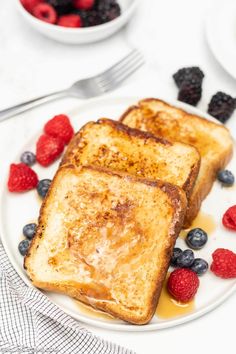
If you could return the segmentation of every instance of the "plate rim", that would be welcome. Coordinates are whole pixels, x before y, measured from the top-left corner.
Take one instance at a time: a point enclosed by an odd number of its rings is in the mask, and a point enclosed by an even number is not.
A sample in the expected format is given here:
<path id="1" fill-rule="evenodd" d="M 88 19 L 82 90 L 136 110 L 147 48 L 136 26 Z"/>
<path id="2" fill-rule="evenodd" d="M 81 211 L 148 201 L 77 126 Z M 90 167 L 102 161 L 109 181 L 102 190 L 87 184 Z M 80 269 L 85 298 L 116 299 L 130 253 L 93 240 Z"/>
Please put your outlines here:
<path id="1" fill-rule="evenodd" d="M 208 313 L 220 305 L 236 291 L 236 280 L 222 296 L 212 303 L 197 311 L 181 317 L 174 318 L 170 320 L 157 323 L 149 323 L 143 326 L 139 326 L 131 324 L 123 324 L 99 321 L 95 318 L 86 316 L 82 313 L 78 313 L 76 314 L 60 305 L 52 299 L 43 291 L 35 287 L 27 276 L 22 267 L 18 266 L 11 251 L 7 241 L 7 236 L 4 231 L 3 223 L 1 222 L 2 218 L 2 213 L 1 211 L 2 207 L 0 201 L 0 235 L 2 244 L 13 267 L 23 281 L 29 286 L 37 291 L 39 291 L 46 295 L 49 300 L 55 305 L 59 307 L 63 312 L 69 315 L 76 320 L 96 327 L 115 331 L 134 332 L 144 332 L 170 328 L 189 322 L 202 316 Z M 142 95 L 123 95 L 115 96 L 111 94 L 78 102 L 78 107 L 84 107 L 96 104 L 106 101 L 117 101 L 128 100 L 135 103 L 141 99 L 142 99 Z M 182 102 L 161 96 L 157 98 L 162 100 L 176 107 L 187 111 L 188 113 L 197 115 L 204 118 L 222 125 L 218 120 L 198 108 L 194 107 Z M 5 191 L 5 183 L 7 179 L 7 173 L 4 173 L 3 183 L 0 187 L 0 196 L 2 196 Z M 7 123 L 7 121 L 3 121 L 0 125 L 1 126 Z M 73 107 L 73 111 L 78 108 Z"/>
<path id="2" fill-rule="evenodd" d="M 210 50 L 218 64 L 233 78 L 236 79 L 236 69 L 235 72 L 225 63 L 225 61 L 217 48 L 217 46 L 213 38 L 214 37 L 212 33 L 215 27 L 215 25 L 213 28 L 213 23 L 214 17 L 219 11 L 219 3 L 215 8 L 213 7 L 209 10 L 205 20 L 205 37 L 207 41 L 208 47 L 209 45 Z"/>

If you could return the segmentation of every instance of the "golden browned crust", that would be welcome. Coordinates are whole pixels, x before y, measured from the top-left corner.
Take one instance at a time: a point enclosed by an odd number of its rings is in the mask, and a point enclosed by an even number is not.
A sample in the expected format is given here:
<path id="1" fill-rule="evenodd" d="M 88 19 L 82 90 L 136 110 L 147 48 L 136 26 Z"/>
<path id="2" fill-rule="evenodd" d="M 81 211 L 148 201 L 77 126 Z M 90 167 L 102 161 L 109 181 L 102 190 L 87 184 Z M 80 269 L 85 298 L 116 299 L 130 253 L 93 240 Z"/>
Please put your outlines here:
<path id="1" fill-rule="evenodd" d="M 40 239 L 42 238 L 44 230 L 44 209 L 46 205 L 46 204 L 50 199 L 52 196 L 52 191 L 54 187 L 55 181 L 57 177 L 60 172 L 60 168 L 59 168 L 53 178 L 46 196 L 43 201 L 40 208 L 39 213 L 37 228 L 35 236 L 32 240 L 26 254 L 24 258 L 23 266 L 27 271 L 27 264 L 30 258 L 31 254 L 31 250 L 38 246 L 37 245 Z M 63 168 L 74 168 L 74 166 L 68 164 L 68 165 Z"/>
<path id="2" fill-rule="evenodd" d="M 216 165 L 212 165 L 210 169 L 208 174 L 203 178 L 201 184 L 197 187 L 199 188 L 195 189 L 190 198 L 189 201 L 185 218 L 183 225 L 183 228 L 189 228 L 191 225 L 193 221 L 197 216 L 201 207 L 202 202 L 207 196 L 210 192 L 213 186 L 214 182 L 216 178 L 217 172 L 225 167 L 231 159 L 233 154 L 233 150 L 229 150 L 229 151 L 225 153 L 222 157 L 223 158 L 219 160 Z"/>
<path id="3" fill-rule="evenodd" d="M 31 275 L 32 281 L 35 286 L 45 290 L 58 292 L 66 294 L 95 308 L 106 312 L 125 321 L 140 325 L 145 324 L 150 321 L 154 314 L 156 309 L 163 283 L 165 279 L 174 245 L 182 226 L 187 204 L 186 196 L 182 189 L 171 184 L 156 180 L 154 181 L 138 178 L 122 173 L 114 172 L 110 170 L 102 168 L 96 168 L 92 166 L 76 168 L 74 165 L 68 165 L 60 168 L 57 172 L 52 182 L 48 193 L 41 207 L 37 232 L 25 257 L 24 266 L 27 272 Z M 49 282 L 35 280 L 30 271 L 30 261 L 42 238 L 43 238 L 46 220 L 45 209 L 46 204 L 49 203 L 54 193 L 54 188 L 57 182 L 57 177 L 63 170 L 66 174 L 71 169 L 77 171 L 88 170 L 97 171 L 108 176 L 116 176 L 122 179 L 127 179 L 133 183 L 142 183 L 155 188 L 159 188 L 165 192 L 168 196 L 173 209 L 173 214 L 170 228 L 169 229 L 169 243 L 165 250 L 165 254 L 162 255 L 163 261 L 160 272 L 161 276 L 153 284 L 152 294 L 150 294 L 150 302 L 147 308 L 147 312 L 141 316 L 142 315 L 137 315 L 131 311 L 127 311 L 119 306 L 111 302 L 96 301 L 94 304 L 89 303 L 77 283 L 69 282 Z"/>
<path id="4" fill-rule="evenodd" d="M 132 136 L 140 138 L 145 140 L 150 139 L 158 143 L 160 143 L 164 145 L 173 145 L 173 143 L 161 137 L 158 137 L 149 132 L 145 131 L 142 131 L 138 129 L 128 127 L 127 125 L 120 123 L 122 122 L 112 120 L 107 118 L 102 118 L 97 121 L 97 124 L 102 124 L 104 121 L 107 125 L 108 124 L 117 130 L 122 132 L 129 136 Z"/>
<path id="5" fill-rule="evenodd" d="M 84 125 L 80 130 L 73 138 L 68 146 L 66 151 L 62 159 L 61 166 L 73 163 L 77 164 L 76 159 L 78 154 L 80 142 L 82 143 L 84 131 L 92 126 L 90 125 L 99 125 L 105 124 L 111 126 L 115 131 L 124 133 L 128 137 L 136 137 L 145 141 L 145 143 L 149 141 L 167 146 L 173 146 L 173 143 L 161 137 L 158 137 L 151 133 L 137 129 L 128 127 L 128 126 L 117 121 L 105 118 L 101 118 L 96 122 L 90 122 Z M 193 147 L 191 148 L 196 150 L 197 159 L 193 163 L 190 170 L 185 182 L 181 187 L 182 189 L 183 187 L 188 199 L 192 192 L 200 167 L 200 156 L 197 150 Z M 187 144 L 182 143 L 183 146 L 187 146 Z M 92 164 L 89 160 L 87 164 Z M 128 168 L 127 172 L 130 172 Z"/>
<path id="6" fill-rule="evenodd" d="M 133 113 L 135 111 L 140 111 L 140 107 L 137 105 L 133 105 L 129 107 L 128 107 L 126 111 L 123 113 L 119 119 L 120 122 L 124 122 L 122 121 L 125 120 L 126 116 L 130 114 L 131 112 Z"/>
<path id="7" fill-rule="evenodd" d="M 209 166 L 206 170 L 205 174 L 197 179 L 196 184 L 189 199 L 189 203 L 184 224 L 185 228 L 189 227 L 194 219 L 197 215 L 200 209 L 202 201 L 204 200 L 209 193 L 215 180 L 217 171 L 225 167 L 232 157 L 233 151 L 233 144 L 228 143 L 229 147 L 222 152 L 220 146 L 218 155 L 214 162 L 209 161 Z M 180 118 L 180 122 L 182 118 L 188 116 L 189 123 L 184 120 L 182 124 L 186 126 L 191 125 L 191 118 L 198 121 L 198 124 L 205 126 L 210 124 L 213 127 L 220 127 L 223 131 L 228 132 L 227 128 L 222 125 L 205 119 L 205 118 L 188 113 L 181 109 L 172 106 L 164 101 L 154 98 L 147 98 L 139 101 L 138 105 L 130 107 L 121 117 L 120 121 L 128 125 L 127 118 L 129 119 L 129 115 L 135 115 L 134 122 L 137 117 L 137 128 L 140 124 L 145 130 L 151 131 L 149 129 L 145 124 L 146 120 L 150 119 L 155 119 L 155 116 L 158 117 L 158 113 L 148 109 L 145 105 L 147 102 L 151 105 L 153 101 L 164 105 L 160 109 L 161 112 L 168 112 L 168 109 L 174 108 Z M 167 135 L 160 135 L 172 141 L 183 141 L 179 135 L 174 136 L 175 132 L 173 129 L 171 138 Z M 189 143 L 196 147 L 195 143 L 189 139 Z M 145 106 L 146 111 L 142 114 L 143 106 Z M 197 141 L 198 145 L 202 142 Z M 163 124 L 169 124 L 164 121 Z M 157 124 L 161 124 L 159 120 Z M 230 141 L 230 134 L 228 139 Z M 151 133 L 155 134 L 152 130 Z"/>
<path id="8" fill-rule="evenodd" d="M 138 129 L 130 128 L 126 125 L 123 124 L 118 121 L 116 121 L 106 118 L 100 118 L 96 123 L 92 122 L 89 122 L 84 125 L 74 136 L 68 146 L 65 152 L 61 162 L 61 165 L 63 165 L 71 162 L 71 156 L 75 155 L 78 149 L 78 146 L 80 142 L 83 132 L 86 128 L 86 127 L 91 125 L 92 124 L 102 124 L 102 122 L 105 122 L 119 131 L 121 131 L 128 135 L 128 136 L 132 136 L 137 137 L 143 139 L 151 139 L 156 142 L 165 145 L 171 145 L 173 144 L 165 139 L 157 137 L 151 133 L 142 131 Z"/>
<path id="9" fill-rule="evenodd" d="M 178 215 L 178 219 L 174 220 L 176 217 L 176 215 L 173 216 L 174 230 L 172 241 L 169 245 L 168 249 L 166 249 L 166 253 L 164 256 L 165 261 L 162 267 L 162 272 L 161 270 L 162 278 L 158 280 L 158 285 L 156 290 L 153 295 L 153 298 L 151 299 L 151 303 L 149 315 L 145 322 L 140 322 L 137 324 L 145 324 L 149 322 L 152 318 L 156 310 L 160 296 L 163 285 L 166 278 L 167 273 L 170 263 L 171 258 L 176 241 L 182 228 L 185 217 L 187 205 L 187 201 L 186 197 L 184 193 L 180 193 L 180 188 L 178 194 L 178 200 L 176 194 L 176 193 L 171 192 L 172 198 L 172 202 L 174 203 L 176 212 L 179 209 Z"/>
<path id="10" fill-rule="evenodd" d="M 182 115 L 186 115 L 187 114 L 190 118 L 193 117 L 197 118 L 200 121 L 204 123 L 206 122 L 210 122 L 212 124 L 217 126 L 221 126 L 223 129 L 228 130 L 223 124 L 214 122 L 203 117 L 187 112 L 184 110 L 178 107 L 175 107 L 168 103 L 163 100 L 155 98 L 147 98 L 139 101 L 139 105 L 140 104 L 147 102 L 155 101 L 160 102 L 166 106 L 170 108 L 174 108 L 173 107 Z M 119 120 L 122 121 L 122 117 L 124 116 L 123 120 L 124 118 L 125 120 L 125 115 L 122 115 Z M 128 113 L 129 109 L 128 109 L 126 113 Z M 138 107 L 137 105 L 136 107 Z"/>
<path id="11" fill-rule="evenodd" d="M 87 166 L 81 166 L 80 169 L 92 170 L 101 172 L 107 174 L 105 175 L 115 176 L 121 179 L 124 178 L 134 183 L 138 183 L 137 182 L 145 184 L 152 187 L 159 188 L 165 192 L 169 197 L 172 203 L 174 210 L 178 209 L 179 202 L 182 204 L 187 204 L 186 197 L 184 192 L 181 188 L 170 183 L 166 182 L 162 180 L 154 180 L 133 176 L 124 172 L 109 170 L 111 169 L 103 167 Z M 61 168 L 72 168 L 76 169 L 77 167 L 71 164 L 72 165 L 67 165 Z"/>
<path id="12" fill-rule="evenodd" d="M 183 189 L 186 193 L 186 195 L 189 201 L 190 197 L 191 199 L 192 192 L 194 188 L 196 180 L 198 176 L 199 171 L 201 162 L 201 159 L 199 159 L 198 163 L 192 166 L 191 170 L 189 174 L 188 178 L 183 186 Z"/>
<path id="13" fill-rule="evenodd" d="M 208 122 L 209 123 L 216 126 L 219 126 L 225 130 L 228 131 L 228 130 L 223 124 L 214 122 L 206 119 L 206 118 L 187 112 L 181 108 L 175 107 L 164 101 L 160 99 L 154 98 L 147 98 L 139 101 L 137 105 L 130 106 L 121 116 L 119 119 L 120 122 L 126 125 L 127 124 L 122 122 L 127 118 L 129 114 L 134 112 L 135 111 L 140 112 L 141 115 L 142 113 L 142 104 L 148 102 L 157 101 L 155 102 L 160 102 L 164 105 L 169 108 L 173 108 L 179 112 L 179 114 L 184 116 L 186 115 L 191 118 L 191 117 L 196 118 L 201 122 L 204 123 Z M 159 136 L 157 137 L 159 138 L 163 138 L 165 137 Z M 151 132 L 149 132 L 153 135 L 156 135 Z"/>

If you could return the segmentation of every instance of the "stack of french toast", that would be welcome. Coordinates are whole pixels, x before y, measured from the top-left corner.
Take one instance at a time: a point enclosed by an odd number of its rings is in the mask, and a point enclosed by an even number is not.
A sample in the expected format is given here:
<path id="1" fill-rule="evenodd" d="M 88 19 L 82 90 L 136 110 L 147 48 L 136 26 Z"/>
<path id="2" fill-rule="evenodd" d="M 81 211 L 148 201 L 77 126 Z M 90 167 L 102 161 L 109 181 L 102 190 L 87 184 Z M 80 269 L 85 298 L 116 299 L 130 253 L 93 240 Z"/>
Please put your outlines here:
<path id="1" fill-rule="evenodd" d="M 97 121 L 87 123 L 74 137 L 68 147 L 41 208 L 38 228 L 25 260 L 25 268 L 34 285 L 45 290 L 64 293 L 96 309 L 104 311 L 118 318 L 136 324 L 145 324 L 150 321 L 155 312 L 160 294 L 168 269 L 175 242 L 182 228 L 188 228 L 197 215 L 203 200 L 210 191 L 218 171 L 224 168 L 232 156 L 233 144 L 229 131 L 222 125 L 188 113 L 157 99 L 145 99 L 127 110 L 118 121 L 103 118 Z"/>

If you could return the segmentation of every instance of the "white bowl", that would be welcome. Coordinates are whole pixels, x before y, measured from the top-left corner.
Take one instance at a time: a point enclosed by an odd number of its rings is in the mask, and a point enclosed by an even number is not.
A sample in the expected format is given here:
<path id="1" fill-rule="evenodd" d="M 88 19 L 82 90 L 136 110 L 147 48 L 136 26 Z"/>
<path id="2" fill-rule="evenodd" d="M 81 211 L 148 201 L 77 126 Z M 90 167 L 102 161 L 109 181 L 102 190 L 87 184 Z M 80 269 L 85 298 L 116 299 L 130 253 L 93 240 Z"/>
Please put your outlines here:
<path id="1" fill-rule="evenodd" d="M 83 44 L 97 41 L 105 38 L 113 34 L 126 24 L 133 14 L 139 0 L 118 0 L 121 7 L 122 12 L 120 16 L 113 20 L 107 23 L 100 25 L 91 27 L 83 28 L 70 28 L 49 24 L 38 19 L 33 16 L 28 12 L 24 8 L 19 0 L 15 0 L 18 9 L 20 13 L 23 17 L 29 24 L 33 28 L 44 35 L 55 40 L 66 43 L 77 44 Z"/>

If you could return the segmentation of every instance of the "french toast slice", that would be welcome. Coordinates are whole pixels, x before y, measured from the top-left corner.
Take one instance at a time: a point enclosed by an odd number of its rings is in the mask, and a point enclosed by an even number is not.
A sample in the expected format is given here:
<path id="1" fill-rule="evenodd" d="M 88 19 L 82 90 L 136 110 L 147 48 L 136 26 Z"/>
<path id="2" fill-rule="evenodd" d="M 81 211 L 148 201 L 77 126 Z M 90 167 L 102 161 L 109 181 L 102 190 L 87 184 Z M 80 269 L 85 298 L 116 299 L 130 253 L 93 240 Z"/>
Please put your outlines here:
<path id="1" fill-rule="evenodd" d="M 129 127 L 139 129 L 150 132 L 159 137 L 163 137 L 173 142 L 183 142 L 191 145 L 197 148 L 201 156 L 201 164 L 199 174 L 192 193 L 190 197 L 185 220 L 184 227 L 189 227 L 200 210 L 201 204 L 212 188 L 218 170 L 223 169 L 232 157 L 233 149 L 233 142 L 230 134 L 227 128 L 221 125 L 198 116 L 188 113 L 181 109 L 172 106 L 163 101 L 153 98 L 142 100 L 135 106 L 129 108 L 120 119 L 121 122 L 128 125 Z"/>
<path id="2" fill-rule="evenodd" d="M 183 223 L 187 202 L 185 192 L 178 187 L 165 182 L 140 179 L 130 175 L 92 167 L 76 167 L 71 164 L 58 169 L 41 208 L 37 232 L 25 257 L 24 266 L 30 278 L 35 286 L 42 289 L 66 294 L 95 308 L 106 312 L 123 320 L 136 324 L 144 324 L 150 321 L 155 311 L 174 245 Z"/>
<path id="3" fill-rule="evenodd" d="M 62 161 L 62 164 L 73 164 L 77 166 L 86 165 L 98 166 L 108 168 L 113 170 L 126 172 L 139 177 L 163 180 L 183 188 L 186 193 L 187 197 L 189 197 L 194 186 L 200 167 L 200 157 L 199 153 L 195 148 L 185 144 L 168 142 L 162 138 L 158 138 L 149 133 L 130 128 L 116 121 L 108 119 L 100 119 L 99 121 L 87 123 L 75 136 L 69 146 Z"/>

